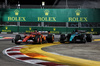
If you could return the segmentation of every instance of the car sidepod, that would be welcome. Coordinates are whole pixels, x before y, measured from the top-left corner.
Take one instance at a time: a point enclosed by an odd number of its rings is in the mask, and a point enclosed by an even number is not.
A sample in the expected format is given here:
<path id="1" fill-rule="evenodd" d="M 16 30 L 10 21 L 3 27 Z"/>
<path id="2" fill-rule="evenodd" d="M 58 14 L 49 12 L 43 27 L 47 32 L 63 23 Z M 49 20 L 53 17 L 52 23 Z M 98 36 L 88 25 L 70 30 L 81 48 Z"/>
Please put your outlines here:
<path id="1" fill-rule="evenodd" d="M 75 43 L 79 43 L 77 42 L 82 43 L 86 43 L 86 35 L 84 34 L 75 34 L 77 35 L 73 34 L 72 34 L 70 38 L 70 42 Z"/>

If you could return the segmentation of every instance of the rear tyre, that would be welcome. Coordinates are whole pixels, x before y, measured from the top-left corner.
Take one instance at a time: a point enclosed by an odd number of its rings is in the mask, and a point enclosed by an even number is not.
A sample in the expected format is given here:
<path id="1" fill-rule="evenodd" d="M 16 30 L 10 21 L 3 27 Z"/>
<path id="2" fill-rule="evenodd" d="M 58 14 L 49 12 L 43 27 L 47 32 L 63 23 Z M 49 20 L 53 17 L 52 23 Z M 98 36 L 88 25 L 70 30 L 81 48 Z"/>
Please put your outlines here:
<path id="1" fill-rule="evenodd" d="M 19 39 L 20 41 L 21 37 L 20 35 L 16 35 L 15 38 L 15 44 L 20 45 L 20 42 L 18 42 Z"/>
<path id="2" fill-rule="evenodd" d="M 54 35 L 50 34 L 48 34 L 48 36 L 46 38 L 48 43 L 53 43 L 54 41 Z"/>
<path id="3" fill-rule="evenodd" d="M 86 34 L 86 38 L 87 42 L 92 42 L 92 35 L 90 34 Z"/>
<path id="4" fill-rule="evenodd" d="M 75 38 L 70 42 L 75 43 L 76 43 L 76 38 Z"/>
<path id="5" fill-rule="evenodd" d="M 65 41 L 64 41 L 66 38 L 65 34 L 61 34 L 60 37 L 60 43 L 65 43 Z"/>
<path id="6" fill-rule="evenodd" d="M 71 34 L 68 34 L 67 37 L 67 41 L 70 42 L 70 40 Z"/>

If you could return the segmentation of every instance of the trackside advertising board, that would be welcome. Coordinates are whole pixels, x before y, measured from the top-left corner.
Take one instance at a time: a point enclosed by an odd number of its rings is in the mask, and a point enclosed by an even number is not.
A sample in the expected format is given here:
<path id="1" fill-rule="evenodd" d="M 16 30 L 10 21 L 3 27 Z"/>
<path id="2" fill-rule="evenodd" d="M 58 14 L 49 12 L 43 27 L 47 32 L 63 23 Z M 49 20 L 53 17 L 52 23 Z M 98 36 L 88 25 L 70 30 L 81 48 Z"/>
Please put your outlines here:
<path id="1" fill-rule="evenodd" d="M 1 13 L 0 18 L 1 19 L 3 20 L 1 21 L 8 22 L 100 22 L 100 9 L 0 9 L 0 15 Z"/>

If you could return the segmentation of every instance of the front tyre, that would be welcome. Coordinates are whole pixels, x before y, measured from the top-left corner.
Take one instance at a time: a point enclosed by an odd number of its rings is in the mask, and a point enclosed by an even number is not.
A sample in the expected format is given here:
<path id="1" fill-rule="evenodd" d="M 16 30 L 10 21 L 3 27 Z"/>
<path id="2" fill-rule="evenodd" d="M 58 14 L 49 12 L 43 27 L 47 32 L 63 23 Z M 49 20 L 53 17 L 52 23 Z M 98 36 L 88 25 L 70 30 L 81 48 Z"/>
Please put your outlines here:
<path id="1" fill-rule="evenodd" d="M 60 37 L 60 43 L 65 43 L 64 39 L 65 40 L 66 39 L 65 34 L 61 34 Z"/>
<path id="2" fill-rule="evenodd" d="M 19 39 L 20 41 L 21 37 L 20 35 L 16 35 L 15 38 L 15 44 L 20 45 L 20 42 L 18 42 Z"/>
<path id="3" fill-rule="evenodd" d="M 42 44 L 42 36 L 39 36 L 39 44 Z"/>
<path id="4" fill-rule="evenodd" d="M 36 35 L 35 38 L 35 42 L 41 44 L 42 44 L 42 36 L 40 35 Z"/>

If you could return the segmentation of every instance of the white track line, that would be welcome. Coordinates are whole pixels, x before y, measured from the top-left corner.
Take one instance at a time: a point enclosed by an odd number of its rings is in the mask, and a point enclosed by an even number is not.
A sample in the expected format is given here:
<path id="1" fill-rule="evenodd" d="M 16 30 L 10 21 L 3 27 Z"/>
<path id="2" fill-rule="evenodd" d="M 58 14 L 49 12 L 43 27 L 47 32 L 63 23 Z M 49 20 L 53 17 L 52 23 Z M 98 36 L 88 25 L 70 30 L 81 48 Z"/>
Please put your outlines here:
<path id="1" fill-rule="evenodd" d="M 16 58 L 23 57 L 27 57 L 29 56 L 21 55 L 11 55 Z"/>
<path id="2" fill-rule="evenodd" d="M 20 51 L 9 51 L 6 53 L 15 53 L 13 52 L 17 53 L 20 53 Z"/>
<path id="3" fill-rule="evenodd" d="M 25 62 L 33 64 L 44 62 L 48 62 L 49 61 L 37 60 L 25 60 Z"/>

